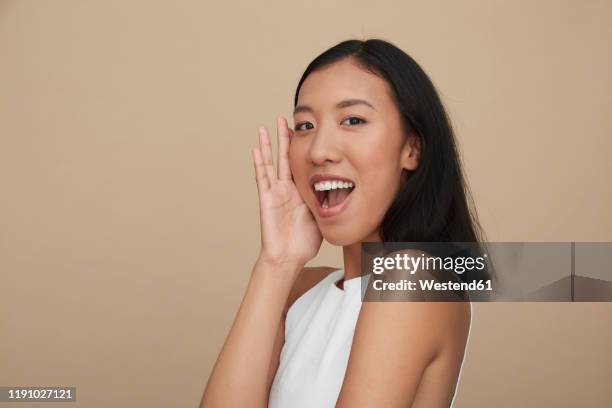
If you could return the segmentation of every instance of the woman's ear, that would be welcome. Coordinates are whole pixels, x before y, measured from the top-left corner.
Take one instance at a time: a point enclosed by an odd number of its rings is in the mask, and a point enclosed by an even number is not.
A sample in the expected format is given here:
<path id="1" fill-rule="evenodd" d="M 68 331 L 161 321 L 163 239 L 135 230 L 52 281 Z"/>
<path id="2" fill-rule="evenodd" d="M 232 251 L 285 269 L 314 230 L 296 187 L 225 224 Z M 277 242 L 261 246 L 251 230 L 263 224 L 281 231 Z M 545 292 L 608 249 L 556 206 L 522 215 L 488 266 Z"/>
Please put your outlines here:
<path id="1" fill-rule="evenodd" d="M 406 170 L 411 171 L 415 170 L 418 166 L 420 161 L 421 147 L 421 141 L 419 136 L 413 132 L 408 134 L 406 139 L 402 148 L 401 157 L 401 164 L 402 168 Z"/>

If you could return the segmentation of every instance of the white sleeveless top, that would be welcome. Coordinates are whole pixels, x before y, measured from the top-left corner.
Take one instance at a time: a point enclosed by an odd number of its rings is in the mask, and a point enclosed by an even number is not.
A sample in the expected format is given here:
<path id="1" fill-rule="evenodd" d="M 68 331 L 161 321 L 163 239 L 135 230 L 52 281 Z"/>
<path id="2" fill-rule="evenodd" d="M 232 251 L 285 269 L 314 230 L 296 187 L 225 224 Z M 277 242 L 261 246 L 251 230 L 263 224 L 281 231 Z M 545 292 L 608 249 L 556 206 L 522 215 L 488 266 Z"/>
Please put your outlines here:
<path id="1" fill-rule="evenodd" d="M 280 355 L 280 362 L 270 392 L 268 408 L 323 408 L 335 406 L 343 381 L 348 362 L 355 327 L 361 306 L 361 282 L 364 277 L 356 277 L 343 282 L 344 291 L 334 284 L 343 278 L 344 269 L 340 269 L 329 274 L 295 301 L 287 312 L 285 323 L 285 342 Z"/>
<path id="2" fill-rule="evenodd" d="M 281 351 L 279 365 L 270 391 L 268 408 L 334 408 L 344 379 L 356 324 L 361 307 L 361 282 L 370 276 L 353 278 L 343 282 L 344 291 L 334 284 L 343 278 L 344 269 L 340 269 L 331 273 L 297 299 L 287 311 L 285 323 L 285 342 Z M 469 302 L 471 311 L 470 324 L 466 344 L 466 348 L 450 407 L 453 406 L 467 352 L 474 313 L 472 302 Z"/>

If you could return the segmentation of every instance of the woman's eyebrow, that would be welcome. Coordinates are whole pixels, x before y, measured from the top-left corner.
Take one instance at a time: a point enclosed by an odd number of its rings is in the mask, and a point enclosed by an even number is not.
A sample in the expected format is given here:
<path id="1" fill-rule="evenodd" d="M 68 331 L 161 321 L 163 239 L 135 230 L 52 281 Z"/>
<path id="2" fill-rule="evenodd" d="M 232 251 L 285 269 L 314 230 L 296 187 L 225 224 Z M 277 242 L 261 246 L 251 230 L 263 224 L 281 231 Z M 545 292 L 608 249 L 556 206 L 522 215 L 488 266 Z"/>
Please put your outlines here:
<path id="1" fill-rule="evenodd" d="M 367 106 L 375 110 L 374 106 L 365 100 L 361 99 L 348 99 L 337 103 L 335 107 L 338 109 L 345 108 L 351 106 L 362 104 Z M 293 114 L 295 115 L 300 112 L 312 112 L 313 110 L 312 108 L 306 105 L 299 105 L 295 107 Z"/>

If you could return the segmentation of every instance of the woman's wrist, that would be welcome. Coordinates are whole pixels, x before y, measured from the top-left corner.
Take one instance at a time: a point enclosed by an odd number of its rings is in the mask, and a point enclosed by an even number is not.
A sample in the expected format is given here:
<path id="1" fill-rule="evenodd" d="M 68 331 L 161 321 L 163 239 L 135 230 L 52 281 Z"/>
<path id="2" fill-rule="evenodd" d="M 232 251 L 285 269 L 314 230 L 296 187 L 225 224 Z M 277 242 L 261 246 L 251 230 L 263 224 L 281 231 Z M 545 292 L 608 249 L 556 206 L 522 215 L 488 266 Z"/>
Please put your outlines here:
<path id="1" fill-rule="evenodd" d="M 284 260 L 272 259 L 262 254 L 260 254 L 255 264 L 254 273 L 265 273 L 283 280 L 288 280 L 293 282 L 305 265 L 305 263 L 298 260 Z"/>

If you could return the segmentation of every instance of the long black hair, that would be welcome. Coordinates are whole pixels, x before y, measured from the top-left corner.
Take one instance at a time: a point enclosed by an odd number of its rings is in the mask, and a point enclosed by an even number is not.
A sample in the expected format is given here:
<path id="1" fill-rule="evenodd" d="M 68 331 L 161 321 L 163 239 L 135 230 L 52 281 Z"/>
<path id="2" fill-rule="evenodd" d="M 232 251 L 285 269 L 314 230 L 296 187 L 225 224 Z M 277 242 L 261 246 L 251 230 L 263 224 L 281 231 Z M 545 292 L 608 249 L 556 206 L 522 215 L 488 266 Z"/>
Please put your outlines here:
<path id="1" fill-rule="evenodd" d="M 484 234 L 479 223 L 469 188 L 464 178 L 454 133 L 450 120 L 432 81 L 414 59 L 393 44 L 381 39 L 358 40 L 352 39 L 341 42 L 320 54 L 308 65 L 295 90 L 294 108 L 297 104 L 300 88 L 310 73 L 349 57 L 364 69 L 386 80 L 390 87 L 401 115 L 403 128 L 406 134 L 412 133 L 419 138 L 421 149 L 419 166 L 406 175 L 406 179 L 387 211 L 378 230 L 383 242 L 455 242 L 476 243 L 484 240 Z M 485 277 L 486 273 L 479 276 Z"/>

